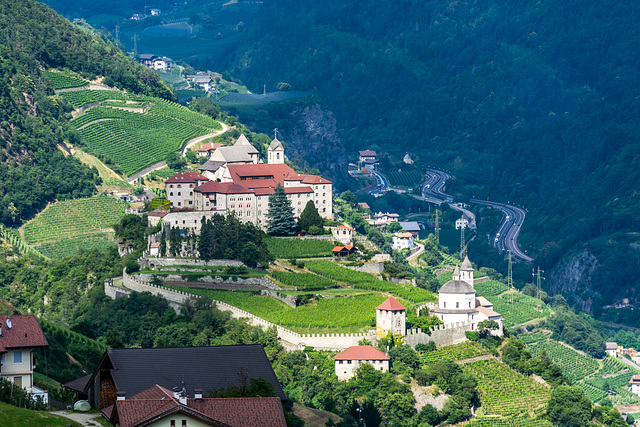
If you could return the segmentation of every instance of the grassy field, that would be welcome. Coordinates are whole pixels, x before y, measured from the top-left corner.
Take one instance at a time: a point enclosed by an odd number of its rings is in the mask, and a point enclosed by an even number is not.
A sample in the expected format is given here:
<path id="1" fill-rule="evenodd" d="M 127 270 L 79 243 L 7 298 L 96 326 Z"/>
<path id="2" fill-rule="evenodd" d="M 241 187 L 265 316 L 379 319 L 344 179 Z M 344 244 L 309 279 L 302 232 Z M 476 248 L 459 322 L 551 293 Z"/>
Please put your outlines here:
<path id="1" fill-rule="evenodd" d="M 24 427 L 45 426 L 49 427 L 66 426 L 81 427 L 81 424 L 75 422 L 65 418 L 51 414 L 45 411 L 34 411 L 21 408 L 0 402 L 0 427 Z"/>
<path id="2" fill-rule="evenodd" d="M 57 202 L 47 208 L 35 218 L 24 225 L 20 229 L 20 234 L 28 244 L 46 256 L 53 258 L 60 258 L 76 253 L 82 249 L 102 249 L 116 246 L 113 237 L 113 225 L 117 223 L 123 215 L 128 204 L 107 196 L 94 197 Z"/>
<path id="3" fill-rule="evenodd" d="M 134 187 L 125 181 L 115 172 L 97 158 L 81 150 L 74 149 L 73 156 L 79 159 L 83 163 L 90 167 L 96 167 L 103 183 L 98 188 L 98 192 L 130 192 Z"/>

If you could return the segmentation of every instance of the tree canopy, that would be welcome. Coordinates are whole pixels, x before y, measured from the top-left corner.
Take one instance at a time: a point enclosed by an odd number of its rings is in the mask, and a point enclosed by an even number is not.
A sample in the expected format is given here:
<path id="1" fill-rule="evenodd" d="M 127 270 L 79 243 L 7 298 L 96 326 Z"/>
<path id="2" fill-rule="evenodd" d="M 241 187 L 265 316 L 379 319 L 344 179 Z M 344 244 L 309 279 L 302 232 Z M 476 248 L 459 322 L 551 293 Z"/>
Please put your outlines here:
<path id="1" fill-rule="evenodd" d="M 291 202 L 288 198 L 284 188 L 279 184 L 277 184 L 274 190 L 274 194 L 270 195 L 268 201 L 268 206 L 267 219 L 268 217 L 267 230 L 268 234 L 275 236 L 290 236 L 295 234 L 297 226 L 292 209 Z"/>

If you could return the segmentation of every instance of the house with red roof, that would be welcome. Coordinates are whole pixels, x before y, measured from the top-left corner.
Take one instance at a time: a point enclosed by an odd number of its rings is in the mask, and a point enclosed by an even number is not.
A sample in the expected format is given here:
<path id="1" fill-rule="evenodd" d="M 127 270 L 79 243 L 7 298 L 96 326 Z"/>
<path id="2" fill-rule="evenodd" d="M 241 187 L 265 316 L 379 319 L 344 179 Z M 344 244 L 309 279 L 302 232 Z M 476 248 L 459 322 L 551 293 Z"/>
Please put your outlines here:
<path id="1" fill-rule="evenodd" d="M 640 396 L 640 375 L 633 375 L 630 380 L 629 383 L 630 391 L 635 394 Z"/>
<path id="2" fill-rule="evenodd" d="M 377 370 L 384 372 L 388 372 L 390 359 L 389 355 L 369 345 L 362 346 L 352 346 L 334 356 L 335 366 L 335 371 L 340 381 L 348 380 L 354 376 L 358 367 L 365 363 L 372 365 Z"/>
<path id="3" fill-rule="evenodd" d="M 217 149 L 225 145 L 221 143 L 219 143 L 210 142 L 202 145 L 198 148 L 197 147 L 196 151 L 199 157 L 210 157 L 213 153 Z"/>
<path id="4" fill-rule="evenodd" d="M 353 238 L 353 228 L 343 224 L 336 227 L 331 227 L 333 239 L 345 245 L 351 245 Z"/>
<path id="5" fill-rule="evenodd" d="M 48 342 L 37 319 L 32 315 L 11 315 L 9 316 L 0 316 L 0 378 L 7 380 L 33 394 L 38 394 L 46 398 L 46 393 L 33 385 L 33 371 L 36 364 L 34 352 L 37 348 L 48 347 Z"/>
<path id="6" fill-rule="evenodd" d="M 344 257 L 357 252 L 357 248 L 353 246 L 348 245 L 346 246 L 335 246 L 332 250 L 332 254 L 337 257 Z"/>
<path id="7" fill-rule="evenodd" d="M 406 335 L 406 308 L 401 305 L 394 297 L 390 297 L 376 308 L 376 334 L 378 338 L 385 337 L 390 332 L 395 335 Z"/>
<path id="8" fill-rule="evenodd" d="M 103 409 L 101 414 L 115 426 L 125 427 L 160 426 L 182 427 L 191 426 L 249 427 L 286 427 L 286 421 L 279 397 L 214 398 L 203 397 L 202 390 L 195 390 L 192 398 L 188 395 L 186 390 L 171 391 L 157 384 L 150 388 L 130 397 L 123 392 L 118 394 L 117 399 L 114 404 Z"/>

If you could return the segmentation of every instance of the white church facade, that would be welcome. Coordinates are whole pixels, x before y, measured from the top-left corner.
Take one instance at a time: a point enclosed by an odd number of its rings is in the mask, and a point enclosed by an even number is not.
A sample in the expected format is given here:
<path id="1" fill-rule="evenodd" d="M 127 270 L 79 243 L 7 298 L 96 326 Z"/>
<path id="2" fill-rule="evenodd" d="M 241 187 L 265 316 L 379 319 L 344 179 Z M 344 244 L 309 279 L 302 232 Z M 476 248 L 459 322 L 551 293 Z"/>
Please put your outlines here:
<path id="1" fill-rule="evenodd" d="M 448 324 L 461 322 L 471 324 L 471 330 L 477 330 L 477 324 L 485 320 L 494 320 L 500 327 L 491 334 L 499 335 L 503 335 L 503 321 L 499 313 L 495 312 L 491 303 L 483 297 L 476 297 L 476 293 L 473 280 L 473 268 L 471 263 L 466 256 L 460 268 L 456 267 L 454 271 L 452 279 L 441 287 L 439 291 L 439 304 L 434 313 L 443 323 Z"/>

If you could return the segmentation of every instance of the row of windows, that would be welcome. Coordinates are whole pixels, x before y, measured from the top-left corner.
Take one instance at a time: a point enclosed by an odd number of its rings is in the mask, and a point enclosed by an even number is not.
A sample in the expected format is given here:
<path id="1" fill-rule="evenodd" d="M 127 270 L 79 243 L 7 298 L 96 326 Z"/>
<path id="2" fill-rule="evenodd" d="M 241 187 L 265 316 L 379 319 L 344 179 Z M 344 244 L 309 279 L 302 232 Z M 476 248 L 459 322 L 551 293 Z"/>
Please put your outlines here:
<path id="1" fill-rule="evenodd" d="M 21 350 L 18 350 L 13 352 L 13 364 L 22 363 L 23 359 L 23 355 Z M 0 363 L 5 363 L 6 361 L 6 353 L 3 353 L 0 357 Z"/>
<path id="2" fill-rule="evenodd" d="M 177 192 L 177 196 L 181 196 L 181 192 Z M 189 196 L 193 196 L 193 192 L 191 192 L 190 191 Z M 169 195 L 172 196 L 173 196 L 173 192 L 170 192 Z"/>
<path id="3" fill-rule="evenodd" d="M 178 184 L 177 183 L 176 188 L 182 188 L 181 185 L 182 184 Z M 193 188 L 194 186 L 194 184 L 189 184 L 188 188 Z M 169 188 L 174 188 L 174 185 L 173 184 L 169 184 Z"/>
<path id="4" fill-rule="evenodd" d="M 460 308 L 459 305 L 461 303 L 457 302 L 456 303 L 456 308 Z M 446 300 L 443 304 L 443 308 L 446 308 Z M 469 300 L 468 305 L 469 303 L 469 308 L 471 308 L 471 303 Z"/>
<path id="5" fill-rule="evenodd" d="M 365 362 L 373 364 L 377 363 L 381 364 L 384 362 L 381 360 L 361 360 L 361 362 Z M 352 360 L 346 360 L 347 365 L 352 363 Z M 343 364 L 344 361 L 343 360 L 339 360 L 338 362 L 339 364 Z"/>

